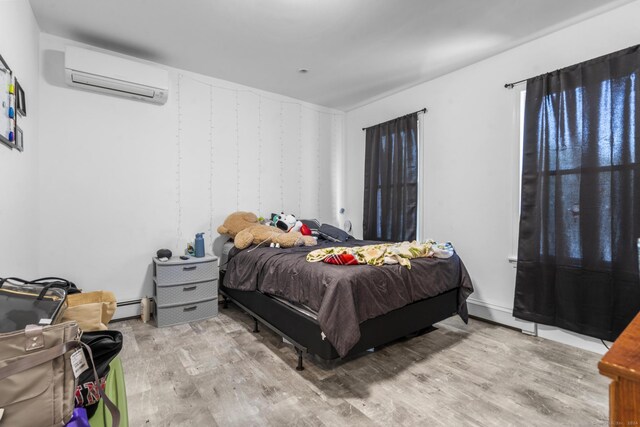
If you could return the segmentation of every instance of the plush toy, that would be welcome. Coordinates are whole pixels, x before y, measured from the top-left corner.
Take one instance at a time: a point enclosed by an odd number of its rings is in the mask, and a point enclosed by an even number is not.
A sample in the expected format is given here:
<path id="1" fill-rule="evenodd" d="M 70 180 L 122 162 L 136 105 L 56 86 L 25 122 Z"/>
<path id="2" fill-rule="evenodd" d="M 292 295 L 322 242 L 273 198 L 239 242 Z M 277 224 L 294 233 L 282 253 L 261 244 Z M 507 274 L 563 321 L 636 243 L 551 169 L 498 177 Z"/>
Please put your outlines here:
<path id="1" fill-rule="evenodd" d="M 313 246 L 317 244 L 316 240 L 310 236 L 304 236 L 298 232 L 292 232 L 288 233 L 276 227 L 264 225 L 260 224 L 256 215 L 249 212 L 236 212 L 229 215 L 221 226 L 217 228 L 218 233 L 231 236 L 234 240 L 234 245 L 239 249 L 243 249 L 253 244 L 266 244 L 275 243 L 284 248 L 299 246 Z"/>
<path id="2" fill-rule="evenodd" d="M 299 232 L 306 236 L 311 236 L 311 230 L 304 224 L 301 221 L 297 220 L 295 216 L 291 214 L 287 214 L 281 213 L 283 214 L 273 216 L 272 221 L 273 224 L 280 229 L 286 232 Z"/>
<path id="3" fill-rule="evenodd" d="M 285 232 L 294 231 L 299 231 L 295 229 L 298 222 L 294 215 L 281 213 L 274 215 L 272 219 L 272 223 L 278 228 Z"/>

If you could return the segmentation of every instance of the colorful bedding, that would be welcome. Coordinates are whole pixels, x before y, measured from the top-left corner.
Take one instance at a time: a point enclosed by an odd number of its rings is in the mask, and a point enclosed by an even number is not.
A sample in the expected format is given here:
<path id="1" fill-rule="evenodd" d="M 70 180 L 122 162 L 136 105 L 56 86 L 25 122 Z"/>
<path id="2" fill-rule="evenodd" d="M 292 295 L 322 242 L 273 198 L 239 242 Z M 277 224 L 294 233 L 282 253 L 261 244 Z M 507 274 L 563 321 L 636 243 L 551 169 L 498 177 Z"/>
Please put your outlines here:
<path id="1" fill-rule="evenodd" d="M 411 242 L 391 243 L 349 247 L 342 246 L 318 249 L 311 252 L 306 256 L 307 261 L 312 262 L 324 262 L 339 265 L 369 265 L 378 266 L 399 264 L 410 269 L 411 265 L 410 260 L 415 258 L 432 257 L 447 259 L 451 257 L 454 252 L 453 248 L 450 243 L 437 243 L 431 239 L 423 243 L 415 241 Z"/>

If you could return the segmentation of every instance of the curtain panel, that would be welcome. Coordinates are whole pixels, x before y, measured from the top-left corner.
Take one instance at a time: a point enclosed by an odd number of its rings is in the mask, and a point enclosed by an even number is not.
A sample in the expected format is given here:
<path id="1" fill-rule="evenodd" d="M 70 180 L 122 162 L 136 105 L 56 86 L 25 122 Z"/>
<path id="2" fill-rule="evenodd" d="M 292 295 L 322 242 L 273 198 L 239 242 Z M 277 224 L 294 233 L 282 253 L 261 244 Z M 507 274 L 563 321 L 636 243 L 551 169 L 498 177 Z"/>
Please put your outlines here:
<path id="1" fill-rule="evenodd" d="M 413 113 L 366 129 L 365 170 L 363 232 L 364 240 L 398 241 L 415 240 L 417 227 L 418 169 L 418 113 Z"/>
<path id="2" fill-rule="evenodd" d="M 514 317 L 558 327 L 603 339 L 614 340 L 640 309 L 640 286 L 636 240 L 640 235 L 640 109 L 640 45 L 528 80 L 526 91 L 523 150 L 522 191 Z"/>

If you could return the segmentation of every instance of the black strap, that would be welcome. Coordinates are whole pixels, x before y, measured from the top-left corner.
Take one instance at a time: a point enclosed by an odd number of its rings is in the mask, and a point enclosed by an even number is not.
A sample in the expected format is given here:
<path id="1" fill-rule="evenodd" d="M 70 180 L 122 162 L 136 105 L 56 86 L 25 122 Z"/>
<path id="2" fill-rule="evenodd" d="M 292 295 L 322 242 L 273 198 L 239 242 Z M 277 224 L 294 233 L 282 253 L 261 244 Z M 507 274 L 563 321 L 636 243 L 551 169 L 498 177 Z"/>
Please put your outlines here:
<path id="1" fill-rule="evenodd" d="M 79 291 L 74 283 L 62 278 L 54 277 L 48 277 L 37 279 L 30 281 L 21 278 L 13 277 L 6 278 L 0 278 L 0 289 L 6 281 L 8 282 L 20 285 L 32 285 L 41 286 L 42 288 L 36 300 L 42 300 L 50 288 L 56 288 L 64 290 L 66 294 L 78 293 Z"/>
<path id="2" fill-rule="evenodd" d="M 0 288 L 2 288 L 3 284 L 8 281 L 13 282 L 17 282 L 20 284 L 28 284 L 30 283 L 26 280 L 20 278 L 12 277 L 9 277 L 5 278 L 0 278 Z"/>
<path id="3" fill-rule="evenodd" d="M 42 278 L 36 279 L 30 282 L 31 284 L 48 286 L 46 288 L 54 287 L 66 290 L 67 294 L 79 293 L 79 291 L 74 283 L 66 279 L 57 277 L 46 277 Z"/>
<path id="4" fill-rule="evenodd" d="M 50 288 L 56 288 L 61 289 L 66 292 L 65 293 L 66 295 L 67 288 L 60 283 L 58 282 L 51 282 L 53 283 L 49 283 L 42 285 L 42 289 L 39 294 L 37 298 L 38 300 L 42 300 Z"/>
<path id="5" fill-rule="evenodd" d="M 46 283 L 50 282 L 59 283 L 66 287 L 70 289 L 77 289 L 76 285 L 72 282 L 66 279 L 57 277 L 45 277 L 43 278 L 36 279 L 31 282 L 31 283 L 36 284 Z"/>

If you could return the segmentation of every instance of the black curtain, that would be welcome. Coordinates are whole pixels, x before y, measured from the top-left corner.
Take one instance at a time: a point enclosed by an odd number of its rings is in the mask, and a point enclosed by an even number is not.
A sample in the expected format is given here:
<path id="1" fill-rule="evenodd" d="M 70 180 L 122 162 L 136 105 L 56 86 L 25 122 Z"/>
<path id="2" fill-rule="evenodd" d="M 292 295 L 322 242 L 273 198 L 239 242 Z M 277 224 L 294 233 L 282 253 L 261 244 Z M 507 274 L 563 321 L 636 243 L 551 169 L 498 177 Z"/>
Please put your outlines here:
<path id="1" fill-rule="evenodd" d="M 396 241 L 415 240 L 417 227 L 418 147 L 417 135 L 418 121 L 418 113 L 414 113 L 366 129 L 365 176 L 363 234 L 366 240 Z"/>
<path id="2" fill-rule="evenodd" d="M 531 79 L 527 83 L 524 128 L 521 211 L 514 316 L 523 319 L 559 327 L 603 339 L 614 340 L 640 309 L 640 285 L 635 242 L 640 235 L 640 59 L 640 45 Z"/>

